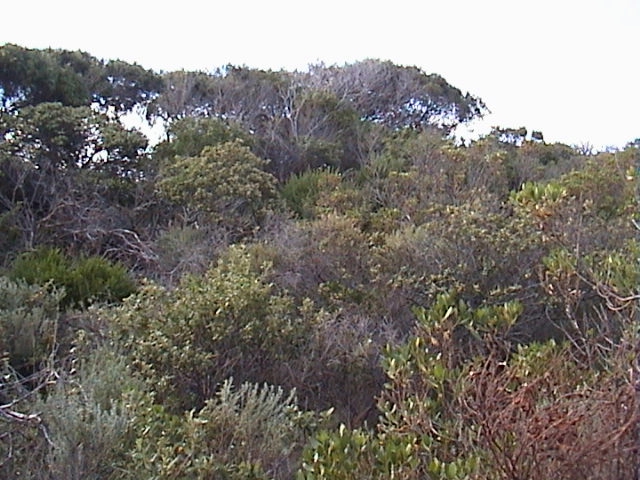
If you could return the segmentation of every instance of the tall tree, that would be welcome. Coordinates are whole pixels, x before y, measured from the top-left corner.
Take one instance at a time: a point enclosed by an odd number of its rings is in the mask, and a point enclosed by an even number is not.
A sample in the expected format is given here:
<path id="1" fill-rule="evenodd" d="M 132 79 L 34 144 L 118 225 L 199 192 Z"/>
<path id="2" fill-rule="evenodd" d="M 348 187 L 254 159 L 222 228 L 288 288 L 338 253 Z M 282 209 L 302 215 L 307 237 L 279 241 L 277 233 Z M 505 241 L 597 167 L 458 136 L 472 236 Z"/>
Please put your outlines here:
<path id="1" fill-rule="evenodd" d="M 42 103 L 0 115 L 0 215 L 9 216 L 21 234 L 22 244 L 27 247 L 43 242 L 68 246 L 92 243 L 92 253 L 101 253 L 101 237 L 116 230 L 131 229 L 135 226 L 128 221 L 131 196 L 141 176 L 140 163 L 146 148 L 146 139 L 138 132 L 124 129 L 118 121 L 84 106 L 78 107 L 65 106 L 59 103 Z"/>
<path id="2" fill-rule="evenodd" d="M 11 44 L 0 47 L 0 98 L 3 110 L 7 110 L 25 105 L 31 105 L 43 102 L 59 102 L 65 105 L 76 106 L 90 104 L 90 95 L 87 86 L 77 74 L 68 66 L 60 63 L 50 54 L 45 51 L 27 49 Z"/>
<path id="3" fill-rule="evenodd" d="M 378 123 L 382 123 L 392 128 L 438 126 L 449 130 L 457 125 L 483 115 L 487 110 L 482 100 L 468 93 L 464 94 L 457 88 L 451 85 L 442 77 L 436 74 L 427 74 L 417 67 L 407 67 L 394 64 L 392 62 L 369 59 L 351 64 L 328 67 L 322 64 L 311 67 L 306 75 L 306 82 L 311 88 L 323 85 L 334 91 L 337 97 L 349 102 L 364 119 Z"/>
<path id="4" fill-rule="evenodd" d="M 370 152 L 361 152 L 361 146 L 376 143 L 362 138 L 371 132 L 380 130 L 364 127 L 374 126 L 393 131 L 406 128 L 421 129 L 437 127 L 445 134 L 457 125 L 482 115 L 487 111 L 481 100 L 450 85 L 439 75 L 428 75 L 416 67 L 406 67 L 376 60 L 367 61 L 341 66 L 315 65 L 305 72 L 270 71 L 230 66 L 210 74 L 199 72 L 175 72 L 165 75 L 165 90 L 153 104 L 150 113 L 169 120 L 191 115 L 212 117 L 235 122 L 254 137 L 254 149 L 261 157 L 272 159 L 271 170 L 281 179 L 305 169 L 325 165 L 333 165 L 343 169 L 356 166 Z"/>
<path id="5" fill-rule="evenodd" d="M 45 50 L 28 49 L 12 44 L 0 45 L 0 98 L 2 110 L 7 111 L 29 105 L 35 105 L 46 102 L 56 102 L 66 106 L 78 106 L 96 104 L 104 111 L 113 109 L 117 112 L 124 112 L 138 105 L 145 105 L 158 95 L 162 88 L 162 80 L 159 75 L 138 65 L 119 61 L 102 61 L 84 52 L 51 49 Z"/>

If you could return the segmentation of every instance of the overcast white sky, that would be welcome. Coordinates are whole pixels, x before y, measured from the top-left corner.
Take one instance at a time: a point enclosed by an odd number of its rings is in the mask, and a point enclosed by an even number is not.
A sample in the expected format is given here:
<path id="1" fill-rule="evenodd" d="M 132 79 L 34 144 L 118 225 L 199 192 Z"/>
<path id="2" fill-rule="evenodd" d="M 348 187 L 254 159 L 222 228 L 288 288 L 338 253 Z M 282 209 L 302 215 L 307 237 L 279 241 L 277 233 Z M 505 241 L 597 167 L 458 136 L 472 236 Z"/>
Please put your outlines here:
<path id="1" fill-rule="evenodd" d="M 359 0 L 224 0 L 164 2 L 141 0 L 82 1 L 74 0 L 25 0 L 14 2 L 0 23 L 0 44 L 13 43 L 32 48 L 82 49 L 100 58 L 126 60 L 157 70 L 211 70 L 228 63 L 262 68 L 297 69 L 318 61 L 341 64 L 367 58 L 377 58 L 420 67 L 428 73 L 439 73 L 458 88 L 481 97 L 493 112 L 484 124 L 543 131 L 546 141 L 619 147 L 640 136 L 640 0 L 397 0 L 381 3 Z"/>

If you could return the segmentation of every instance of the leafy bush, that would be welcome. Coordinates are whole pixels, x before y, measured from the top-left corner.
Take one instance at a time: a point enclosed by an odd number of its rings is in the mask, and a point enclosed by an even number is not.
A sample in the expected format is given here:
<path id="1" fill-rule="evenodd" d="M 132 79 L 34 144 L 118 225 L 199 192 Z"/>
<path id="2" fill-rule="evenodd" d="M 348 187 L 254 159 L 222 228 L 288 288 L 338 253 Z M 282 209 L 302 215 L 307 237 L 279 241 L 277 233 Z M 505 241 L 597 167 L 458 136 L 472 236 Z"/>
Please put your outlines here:
<path id="1" fill-rule="evenodd" d="M 62 303 L 63 307 L 74 306 L 85 306 L 94 302 L 118 302 L 135 292 L 135 285 L 124 266 L 112 263 L 102 257 L 83 257 L 76 259 L 71 259 L 67 257 L 58 249 L 42 247 L 33 251 L 24 253 L 15 260 L 9 273 L 10 278 L 25 280 L 28 284 L 43 285 L 50 282 L 56 287 L 64 290 L 65 295 Z"/>
<path id="2" fill-rule="evenodd" d="M 154 156 L 163 160 L 171 160 L 177 156 L 185 156 L 194 157 L 199 155 L 205 147 L 218 145 L 238 139 L 248 144 L 252 138 L 240 126 L 231 124 L 215 118 L 185 117 L 173 121 L 168 128 L 169 141 L 162 142 L 155 147 Z"/>
<path id="3" fill-rule="evenodd" d="M 628 217 L 637 210 L 636 183 L 633 175 L 629 175 L 629 171 L 634 169 L 632 159 L 622 154 L 600 154 L 599 156 L 583 164 L 580 169 L 573 170 L 551 181 L 526 183 L 516 192 L 511 195 L 512 203 L 522 216 L 536 226 L 547 242 L 556 246 L 560 245 L 570 249 L 578 248 L 581 253 L 588 253 L 597 249 L 618 248 L 626 241 L 635 236 L 636 232 Z M 611 231 L 616 231 L 616 235 L 611 235 Z"/>
<path id="4" fill-rule="evenodd" d="M 533 335 L 544 320 L 541 310 L 542 291 L 538 291 L 538 277 L 536 272 L 546 251 L 540 235 L 520 216 L 501 211 L 497 212 L 476 201 L 455 207 L 433 207 L 430 212 L 430 219 L 417 227 L 408 226 L 385 237 L 383 244 L 374 250 L 376 278 L 374 284 L 378 293 L 374 298 L 379 302 L 379 310 L 386 310 L 405 332 L 413 323 L 412 306 L 430 306 L 438 294 L 453 289 L 460 289 L 464 299 L 476 306 L 484 302 L 496 304 L 517 298 L 522 299 L 526 311 L 520 321 L 523 335 Z"/>
<path id="5" fill-rule="evenodd" d="M 311 299 L 319 305 L 335 309 L 346 304 L 368 305 L 371 274 L 371 255 L 368 236 L 362 232 L 355 218 L 335 213 L 320 216 L 316 221 L 292 225 L 282 231 L 269 233 L 264 239 L 273 267 L 269 277 L 282 288 L 301 301 L 306 298 Z"/>
<path id="6" fill-rule="evenodd" d="M 52 281 L 59 286 L 63 286 L 66 282 L 70 267 L 70 262 L 59 249 L 45 247 L 41 247 L 30 252 L 26 252 L 21 255 L 13 262 L 10 272 L 10 277 L 23 280 L 29 284 L 34 285 L 43 285 L 48 282 Z"/>
<path id="7" fill-rule="evenodd" d="M 271 381 L 284 359 L 297 356 L 310 327 L 298 313 L 290 298 L 277 293 L 267 279 L 269 265 L 255 264 L 252 255 L 245 247 L 235 246 L 219 259 L 218 264 L 201 277 L 185 277 L 179 286 L 171 291 L 152 285 L 145 286 L 137 296 L 130 297 L 123 306 L 106 313 L 111 319 L 116 337 L 121 340 L 129 353 L 133 364 L 149 378 L 158 394 L 158 400 L 181 410 L 197 407 L 213 395 L 221 381 L 230 376 L 243 381 Z"/>
<path id="8" fill-rule="evenodd" d="M 299 174 L 291 176 L 282 187 L 280 192 L 288 207 L 301 218 L 308 219 L 316 218 L 317 213 L 317 203 L 320 197 L 325 191 L 334 189 L 341 181 L 341 175 L 332 169 L 311 169 Z"/>
<path id="9" fill-rule="evenodd" d="M 349 429 L 343 426 L 335 430 L 319 432 L 305 451 L 298 479 L 369 478 L 430 479 L 474 479 L 497 478 L 512 480 L 527 478 L 600 479 L 634 479 L 638 456 L 636 429 L 640 417 L 635 386 L 637 371 L 627 363 L 636 356 L 637 330 L 629 316 L 623 337 L 598 363 L 584 366 L 571 343 L 557 344 L 552 341 L 513 348 L 506 339 L 522 308 L 516 303 L 492 307 L 472 308 L 452 293 L 439 295 L 431 309 L 417 311 L 418 324 L 414 336 L 401 346 L 389 350 L 384 359 L 388 382 L 380 398 L 381 417 L 375 432 Z"/>
<path id="10" fill-rule="evenodd" d="M 276 179 L 264 170 L 268 162 L 254 155 L 239 139 L 214 146 L 207 146 L 197 156 L 177 157 L 161 169 L 161 178 L 157 185 L 159 191 L 166 199 L 200 214 L 202 218 L 208 222 L 223 224 L 238 230 L 242 233 L 249 232 L 259 224 L 265 214 L 273 207 L 277 194 L 275 187 Z"/>
<path id="11" fill-rule="evenodd" d="M 294 392 L 286 393 L 279 387 L 246 383 L 235 386 L 232 379 L 226 379 L 214 395 L 200 410 L 192 410 L 180 416 L 169 415 L 157 406 L 147 408 L 136 422 L 137 439 L 119 478 L 125 479 L 154 478 L 165 480 L 216 478 L 241 480 L 246 479 L 290 479 L 298 464 L 299 453 L 309 434 L 325 421 L 327 414 L 319 415 L 303 411 L 297 405 Z"/>

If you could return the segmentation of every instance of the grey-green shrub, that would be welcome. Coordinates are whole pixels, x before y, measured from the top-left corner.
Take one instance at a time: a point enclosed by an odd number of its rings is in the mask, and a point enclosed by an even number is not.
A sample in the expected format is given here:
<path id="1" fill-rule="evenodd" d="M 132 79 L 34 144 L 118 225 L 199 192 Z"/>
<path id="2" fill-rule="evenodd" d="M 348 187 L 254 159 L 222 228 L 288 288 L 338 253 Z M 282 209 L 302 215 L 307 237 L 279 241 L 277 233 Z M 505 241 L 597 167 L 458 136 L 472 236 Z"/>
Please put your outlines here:
<path id="1" fill-rule="evenodd" d="M 23 281 L 14 281 L 6 277 L 0 277 L 0 355 L 6 354 L 10 365 L 14 368 L 21 370 L 31 370 L 47 359 L 52 353 L 57 341 L 58 321 L 58 309 L 64 293 L 60 290 L 47 288 L 47 286 L 29 285 Z"/>

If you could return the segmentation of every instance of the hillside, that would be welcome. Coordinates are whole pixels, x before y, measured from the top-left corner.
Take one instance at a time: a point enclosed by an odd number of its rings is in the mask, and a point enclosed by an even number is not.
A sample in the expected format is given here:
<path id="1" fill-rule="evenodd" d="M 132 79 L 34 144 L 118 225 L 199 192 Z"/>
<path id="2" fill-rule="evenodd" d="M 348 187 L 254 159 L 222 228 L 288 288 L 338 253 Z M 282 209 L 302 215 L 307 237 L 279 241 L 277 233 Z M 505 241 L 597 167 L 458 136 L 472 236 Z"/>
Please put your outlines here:
<path id="1" fill-rule="evenodd" d="M 486 137 L 464 143 L 451 136 L 456 127 L 481 117 L 488 109 L 480 98 L 457 89 L 440 76 L 372 59 L 341 66 L 318 65 L 304 72 L 266 71 L 228 65 L 214 72 L 154 72 L 125 62 L 100 60 L 86 53 L 3 45 L 0 54 L 0 478 L 65 479 L 539 479 L 635 479 L 638 473 L 638 309 L 640 274 L 638 234 L 640 139 L 619 150 L 600 152 L 544 141 L 543 133 L 498 126 Z M 142 132 L 124 127 L 120 120 L 132 112 L 164 127 L 165 139 L 151 147 Z"/>

